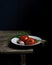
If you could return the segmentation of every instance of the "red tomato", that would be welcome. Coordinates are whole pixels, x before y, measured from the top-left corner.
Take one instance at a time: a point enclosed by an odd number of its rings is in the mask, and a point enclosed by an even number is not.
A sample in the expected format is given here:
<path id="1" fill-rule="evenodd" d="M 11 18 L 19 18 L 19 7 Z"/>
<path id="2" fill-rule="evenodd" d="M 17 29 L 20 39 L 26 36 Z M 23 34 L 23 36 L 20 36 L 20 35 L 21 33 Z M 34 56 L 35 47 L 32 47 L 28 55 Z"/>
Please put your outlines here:
<path id="1" fill-rule="evenodd" d="M 20 36 L 20 40 L 24 42 L 29 38 L 28 36 L 24 35 L 22 36 Z"/>
<path id="2" fill-rule="evenodd" d="M 24 43 L 27 45 L 31 45 L 36 43 L 36 40 L 32 38 L 30 38 Z"/>

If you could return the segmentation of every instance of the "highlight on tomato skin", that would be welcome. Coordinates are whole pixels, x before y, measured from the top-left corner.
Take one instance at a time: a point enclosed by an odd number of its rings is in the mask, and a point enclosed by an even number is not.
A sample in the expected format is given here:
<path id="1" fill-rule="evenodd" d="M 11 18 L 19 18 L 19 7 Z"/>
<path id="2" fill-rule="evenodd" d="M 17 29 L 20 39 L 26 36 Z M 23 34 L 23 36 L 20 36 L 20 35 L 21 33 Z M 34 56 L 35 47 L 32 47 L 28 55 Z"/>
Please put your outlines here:
<path id="1" fill-rule="evenodd" d="M 29 38 L 27 35 L 23 35 L 22 37 L 21 35 L 19 39 L 24 42 Z"/>
<path id="2" fill-rule="evenodd" d="M 19 37 L 20 41 L 23 41 L 25 45 L 32 45 L 36 43 L 37 41 L 37 40 L 27 36 L 28 35 L 23 35 Z"/>
<path id="3" fill-rule="evenodd" d="M 36 40 L 32 38 L 28 38 L 28 40 L 26 40 L 25 45 L 31 45 L 36 43 Z"/>

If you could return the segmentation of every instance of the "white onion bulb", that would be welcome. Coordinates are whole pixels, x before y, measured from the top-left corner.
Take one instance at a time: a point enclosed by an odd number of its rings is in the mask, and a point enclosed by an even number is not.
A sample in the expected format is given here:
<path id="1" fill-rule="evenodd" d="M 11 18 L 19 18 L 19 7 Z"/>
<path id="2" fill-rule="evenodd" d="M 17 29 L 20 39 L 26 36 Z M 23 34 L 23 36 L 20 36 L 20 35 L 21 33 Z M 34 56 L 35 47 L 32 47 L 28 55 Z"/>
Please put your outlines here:
<path id="1" fill-rule="evenodd" d="M 19 41 L 20 45 L 24 45 L 24 42 L 23 41 Z"/>

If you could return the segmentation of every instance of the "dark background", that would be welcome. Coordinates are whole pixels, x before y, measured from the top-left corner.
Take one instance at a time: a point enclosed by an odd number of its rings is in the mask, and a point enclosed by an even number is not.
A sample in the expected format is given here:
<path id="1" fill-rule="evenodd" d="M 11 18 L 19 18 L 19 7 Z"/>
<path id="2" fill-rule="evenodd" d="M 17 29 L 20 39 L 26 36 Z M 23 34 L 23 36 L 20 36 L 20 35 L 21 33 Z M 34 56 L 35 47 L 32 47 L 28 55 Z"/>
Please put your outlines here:
<path id="1" fill-rule="evenodd" d="M 0 30 L 29 30 L 30 31 L 32 35 L 36 35 L 39 36 L 44 39 L 48 40 L 48 21 L 47 23 L 48 19 L 48 1 L 40 0 L 0 0 Z M 28 58 L 27 62 L 29 62 L 29 63 L 27 63 L 29 65 L 29 64 L 30 63 L 30 64 L 31 65 L 33 62 L 34 64 L 33 65 L 39 60 L 40 57 L 40 61 L 38 62 L 40 65 L 42 61 L 42 64 L 44 61 L 44 65 L 47 59 L 48 50 L 47 52 L 48 47 L 44 46 L 46 47 L 42 47 L 41 45 L 39 46 L 37 47 L 39 47 L 36 51 L 36 53 L 34 53 L 31 55 L 27 55 L 27 60 Z M 6 65 L 4 64 L 8 65 L 7 64 L 9 65 L 9 59 L 11 64 L 11 65 L 15 65 L 16 62 L 16 65 L 17 65 L 17 60 L 15 60 L 15 61 L 11 59 L 11 54 L 9 58 L 7 54 L 7 58 L 6 55 L 0 55 L 1 58 L 3 58 L 3 60 L 1 60 L 1 63 L 4 63 L 0 65 Z M 16 59 L 16 55 L 13 55 L 12 58 L 14 57 L 14 59 Z M 4 62 L 4 57 L 6 59 Z M 34 59 L 34 60 L 30 60 L 30 59 Z M 37 52 L 38 50 L 38 54 Z M 34 62 L 35 60 L 35 63 Z"/>
<path id="2" fill-rule="evenodd" d="M 0 0 L 0 29 L 6 29 L 7 30 L 7 29 L 32 29 L 33 26 L 35 30 L 37 28 L 37 25 L 38 25 L 38 29 L 41 25 L 43 27 L 45 26 L 45 22 L 48 20 L 46 19 L 48 15 L 48 2 L 43 0 L 5 0 L 5 1 L 4 0 Z M 40 23 L 40 22 L 42 22 Z M 39 24 L 39 25 L 38 24 Z"/>

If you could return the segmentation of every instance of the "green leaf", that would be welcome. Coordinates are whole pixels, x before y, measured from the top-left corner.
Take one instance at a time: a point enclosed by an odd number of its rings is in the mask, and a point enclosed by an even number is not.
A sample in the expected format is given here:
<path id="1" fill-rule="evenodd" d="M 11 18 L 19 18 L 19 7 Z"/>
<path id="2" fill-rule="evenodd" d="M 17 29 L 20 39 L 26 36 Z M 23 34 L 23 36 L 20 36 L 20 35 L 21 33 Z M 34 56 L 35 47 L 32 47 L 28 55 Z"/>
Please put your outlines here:
<path id="1" fill-rule="evenodd" d="M 24 32 L 16 33 L 17 34 L 12 37 L 19 37 L 23 35 L 30 35 L 28 33 L 23 31 Z"/>

